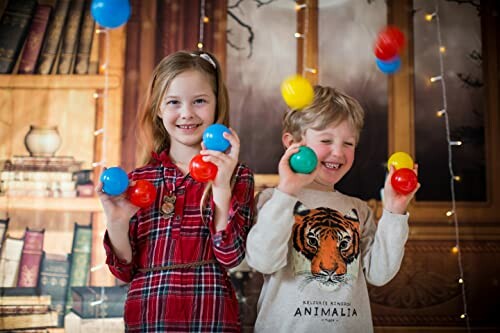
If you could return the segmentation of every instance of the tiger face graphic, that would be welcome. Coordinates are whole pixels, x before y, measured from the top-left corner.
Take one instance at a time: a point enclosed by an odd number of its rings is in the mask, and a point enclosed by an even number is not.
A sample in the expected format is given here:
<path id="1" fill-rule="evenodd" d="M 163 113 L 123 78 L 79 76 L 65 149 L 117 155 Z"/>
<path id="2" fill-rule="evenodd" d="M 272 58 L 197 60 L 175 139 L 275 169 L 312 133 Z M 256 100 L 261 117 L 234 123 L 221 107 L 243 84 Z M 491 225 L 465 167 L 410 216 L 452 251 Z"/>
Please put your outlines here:
<path id="1" fill-rule="evenodd" d="M 292 240 L 295 250 L 308 260 L 305 260 L 310 263 L 309 267 L 300 267 L 295 271 L 306 276 L 306 284 L 315 281 L 326 287 L 348 282 L 354 275 L 348 270 L 349 266 L 359 255 L 360 238 L 359 233 L 359 219 L 355 209 L 345 216 L 333 209 L 323 207 L 312 209 L 307 208 L 299 202 L 295 205 L 294 212 L 295 221 L 292 231 Z"/>

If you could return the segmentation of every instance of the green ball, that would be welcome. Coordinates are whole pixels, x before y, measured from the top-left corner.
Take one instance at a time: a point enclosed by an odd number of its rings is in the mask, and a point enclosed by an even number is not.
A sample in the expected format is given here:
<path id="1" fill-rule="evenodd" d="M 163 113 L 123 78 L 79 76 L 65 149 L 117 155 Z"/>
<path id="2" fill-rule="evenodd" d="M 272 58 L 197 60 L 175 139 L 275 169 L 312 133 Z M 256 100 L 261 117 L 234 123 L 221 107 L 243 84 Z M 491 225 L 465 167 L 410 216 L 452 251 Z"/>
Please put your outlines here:
<path id="1" fill-rule="evenodd" d="M 309 174 L 314 171 L 317 165 L 318 161 L 317 157 L 314 151 L 310 148 L 306 146 L 300 146 L 299 151 L 291 156 L 290 161 L 290 166 L 293 171 L 297 173 Z"/>

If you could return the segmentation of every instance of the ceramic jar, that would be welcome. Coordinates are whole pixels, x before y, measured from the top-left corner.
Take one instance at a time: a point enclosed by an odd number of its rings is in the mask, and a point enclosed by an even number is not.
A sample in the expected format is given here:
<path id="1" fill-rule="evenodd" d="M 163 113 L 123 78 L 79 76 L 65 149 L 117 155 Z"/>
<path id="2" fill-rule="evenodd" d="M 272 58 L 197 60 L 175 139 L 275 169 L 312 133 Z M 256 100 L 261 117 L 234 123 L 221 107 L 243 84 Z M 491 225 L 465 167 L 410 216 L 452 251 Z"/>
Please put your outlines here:
<path id="1" fill-rule="evenodd" d="M 57 126 L 51 126 L 47 127 L 30 125 L 30 129 L 26 135 L 24 140 L 25 146 L 31 156 L 52 157 L 55 153 L 60 147 L 61 143 L 61 139 L 58 131 Z"/>

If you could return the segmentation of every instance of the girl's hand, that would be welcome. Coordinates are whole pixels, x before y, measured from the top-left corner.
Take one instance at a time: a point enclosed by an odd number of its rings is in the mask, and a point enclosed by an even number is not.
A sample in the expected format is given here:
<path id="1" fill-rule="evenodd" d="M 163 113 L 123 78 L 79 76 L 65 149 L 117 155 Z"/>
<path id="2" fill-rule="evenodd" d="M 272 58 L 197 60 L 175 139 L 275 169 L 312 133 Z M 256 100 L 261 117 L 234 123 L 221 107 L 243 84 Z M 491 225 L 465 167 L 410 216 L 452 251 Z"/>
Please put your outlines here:
<path id="1" fill-rule="evenodd" d="M 211 150 L 206 150 L 204 144 L 202 143 L 203 150 L 199 151 L 203 156 L 203 160 L 215 164 L 218 169 L 217 175 L 213 183 L 213 188 L 230 189 L 231 185 L 231 178 L 238 162 L 239 158 L 240 140 L 235 131 L 231 128 L 229 128 L 231 133 L 224 132 L 222 136 L 230 142 L 230 146 L 226 152 L 222 152 Z"/>
<path id="2" fill-rule="evenodd" d="M 122 226 L 128 229 L 129 223 L 130 218 L 140 209 L 131 203 L 126 197 L 126 192 L 120 195 L 116 196 L 111 196 L 107 194 L 102 191 L 103 185 L 100 180 L 96 188 L 96 192 L 102 204 L 106 218 L 108 228 L 113 227 Z"/>
<path id="3" fill-rule="evenodd" d="M 292 143 L 285 152 L 280 161 L 278 166 L 278 170 L 280 178 L 278 186 L 278 190 L 293 196 L 297 195 L 300 190 L 307 185 L 313 182 L 318 172 L 319 168 L 317 167 L 312 173 L 308 174 L 296 173 L 291 169 L 290 164 L 290 159 L 293 154 L 299 152 L 299 147 L 303 144 L 299 143 Z"/>
<path id="4" fill-rule="evenodd" d="M 418 183 L 414 191 L 408 194 L 402 194 L 398 192 L 392 187 L 391 180 L 393 173 L 394 175 L 395 169 L 392 164 L 390 170 L 390 171 L 386 178 L 384 186 L 383 194 L 383 205 L 386 210 L 393 213 L 398 214 L 405 214 L 408 206 L 413 197 L 420 187 L 420 183 Z M 413 171 L 418 175 L 418 165 L 415 163 Z"/>

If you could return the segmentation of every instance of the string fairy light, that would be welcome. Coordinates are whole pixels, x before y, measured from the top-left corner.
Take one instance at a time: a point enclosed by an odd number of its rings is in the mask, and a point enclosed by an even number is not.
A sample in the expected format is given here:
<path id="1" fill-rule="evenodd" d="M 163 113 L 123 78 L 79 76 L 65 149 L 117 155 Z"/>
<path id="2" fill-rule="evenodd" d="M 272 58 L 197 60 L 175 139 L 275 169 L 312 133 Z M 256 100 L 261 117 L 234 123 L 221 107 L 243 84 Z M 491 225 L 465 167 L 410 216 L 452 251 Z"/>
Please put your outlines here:
<path id="1" fill-rule="evenodd" d="M 205 0 L 200 0 L 200 10 L 199 29 L 199 33 L 197 47 L 199 50 L 203 50 L 204 46 L 204 24 L 208 23 L 210 20 L 208 16 L 206 16 L 205 9 Z"/>
<path id="2" fill-rule="evenodd" d="M 104 35 L 104 48 L 105 52 L 104 59 L 104 63 L 99 66 L 99 71 L 104 77 L 104 88 L 102 93 L 98 91 L 94 92 L 93 96 L 96 100 L 100 98 L 103 103 L 103 113 L 102 111 L 103 122 L 102 127 L 95 130 L 93 134 L 96 136 L 102 135 L 101 147 L 101 156 L 100 161 L 95 161 L 91 164 L 93 168 L 102 166 L 106 166 L 106 150 L 107 134 L 106 130 L 107 126 L 108 101 L 109 81 L 109 73 L 108 66 L 109 68 L 110 43 L 109 28 L 96 28 L 95 33 Z"/>
<path id="3" fill-rule="evenodd" d="M 446 131 L 446 138 L 448 145 L 448 166 L 450 177 L 451 209 L 444 214 L 452 219 L 455 232 L 455 246 L 452 247 L 451 252 L 457 255 L 459 274 L 458 283 L 461 289 L 463 308 L 463 312 L 459 317 L 465 320 L 467 332 L 471 332 L 470 322 L 467 310 L 466 288 L 465 285 L 464 272 L 461 253 L 459 228 L 458 217 L 456 211 L 455 182 L 460 180 L 460 177 L 454 174 L 453 163 L 452 147 L 461 146 L 463 141 L 451 141 L 450 126 L 448 114 L 448 109 L 443 55 L 445 51 L 442 41 L 439 13 L 439 7 L 437 1 L 435 1 L 435 13 L 425 15 L 426 21 L 430 22 L 432 21 L 436 23 L 437 39 L 439 46 L 439 61 L 440 75 L 429 78 L 431 83 L 440 82 L 443 102 L 443 109 L 437 112 L 437 116 L 444 119 Z"/>

